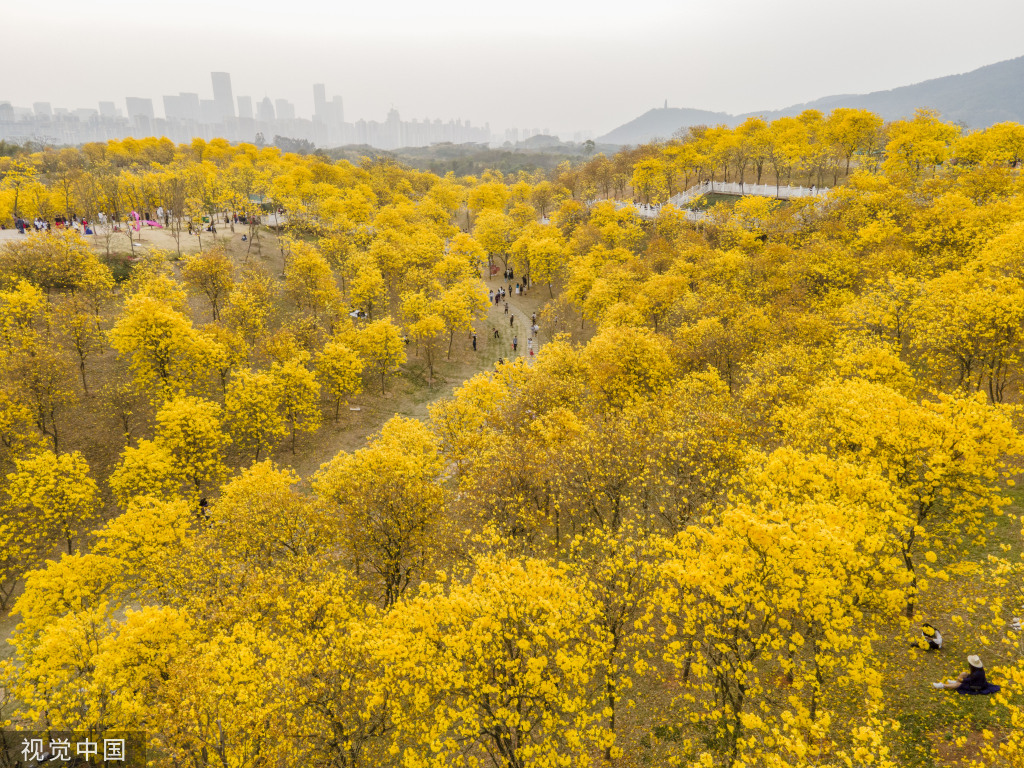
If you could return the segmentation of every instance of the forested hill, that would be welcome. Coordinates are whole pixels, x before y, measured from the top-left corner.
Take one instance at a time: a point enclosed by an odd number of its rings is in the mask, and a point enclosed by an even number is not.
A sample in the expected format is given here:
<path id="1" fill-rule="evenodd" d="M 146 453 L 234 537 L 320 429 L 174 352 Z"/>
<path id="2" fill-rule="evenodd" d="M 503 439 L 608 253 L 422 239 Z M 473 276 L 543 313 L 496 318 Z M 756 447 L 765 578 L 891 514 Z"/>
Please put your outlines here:
<path id="1" fill-rule="evenodd" d="M 597 142 L 623 145 L 645 143 L 658 138 L 669 139 L 678 129 L 698 125 L 734 124 L 737 118 L 727 113 L 683 108 L 655 108 L 615 129 L 598 139 Z"/>
<path id="2" fill-rule="evenodd" d="M 826 97 L 804 104 L 795 105 L 777 112 L 764 113 L 764 117 L 769 119 L 781 116 L 795 115 L 806 109 L 816 109 L 827 112 L 837 107 L 846 107 L 867 109 L 888 120 L 912 117 L 917 106 L 927 106 L 940 112 L 946 121 L 961 122 L 972 128 L 984 128 L 999 122 L 1024 121 L 1024 56 L 979 68 L 967 73 L 947 76 L 889 90 L 860 95 L 843 95 Z"/>
<path id="3" fill-rule="evenodd" d="M 670 137 L 679 129 L 701 124 L 734 126 L 749 116 L 758 115 L 768 119 L 798 114 L 807 109 L 816 109 L 827 112 L 840 107 L 860 108 L 874 112 L 888 121 L 913 116 L 915 109 L 923 106 L 938 110 L 946 121 L 961 122 L 971 128 L 983 128 L 1005 121 L 1024 122 L 1024 56 L 979 68 L 967 73 L 947 76 L 889 90 L 862 94 L 834 95 L 775 111 L 760 111 L 739 115 L 690 109 L 654 109 L 600 137 L 597 141 L 621 144 L 637 144 Z"/>

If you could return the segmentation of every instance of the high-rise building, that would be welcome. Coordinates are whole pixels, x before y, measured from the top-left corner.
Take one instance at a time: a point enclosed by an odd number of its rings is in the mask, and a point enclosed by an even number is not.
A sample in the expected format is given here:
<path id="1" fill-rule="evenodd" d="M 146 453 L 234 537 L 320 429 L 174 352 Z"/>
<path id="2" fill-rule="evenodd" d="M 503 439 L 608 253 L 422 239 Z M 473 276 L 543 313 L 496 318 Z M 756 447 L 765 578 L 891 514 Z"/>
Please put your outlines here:
<path id="1" fill-rule="evenodd" d="M 152 100 L 147 98 L 126 97 L 126 105 L 129 122 L 131 126 L 131 135 L 137 138 L 153 135 L 154 127 L 154 112 Z"/>
<path id="2" fill-rule="evenodd" d="M 33 104 L 33 109 L 37 117 L 53 117 L 53 111 L 49 102 L 37 102 Z"/>
<path id="3" fill-rule="evenodd" d="M 154 110 L 152 100 L 147 98 L 130 97 L 126 97 L 126 106 L 129 119 L 133 119 L 137 117 L 143 117 L 153 121 L 154 118 Z"/>
<path id="4" fill-rule="evenodd" d="M 198 94 L 194 93 L 185 93 L 183 92 L 179 94 L 179 102 L 183 115 L 183 119 L 199 122 L 201 119 L 201 113 L 200 100 Z"/>
<path id="5" fill-rule="evenodd" d="M 383 148 L 390 149 L 401 147 L 405 142 L 402 141 L 402 123 L 399 112 L 395 109 L 391 108 L 388 113 L 385 125 L 385 135 L 383 139 L 384 143 Z"/>
<path id="6" fill-rule="evenodd" d="M 115 118 L 119 116 L 118 111 L 114 103 L 115 102 L 104 101 L 100 101 L 98 105 L 101 117 L 108 118 Z"/>
<path id="7" fill-rule="evenodd" d="M 200 109 L 200 116 L 201 122 L 212 125 L 221 122 L 222 118 L 221 106 L 217 103 L 216 99 L 211 100 L 201 99 L 199 103 Z"/>
<path id="8" fill-rule="evenodd" d="M 237 96 L 238 112 L 238 117 L 241 119 L 253 119 L 253 113 L 252 98 L 248 96 Z"/>
<path id="9" fill-rule="evenodd" d="M 211 72 L 214 97 L 219 120 L 227 120 L 235 117 L 234 102 L 230 77 L 230 74 L 225 72 Z"/>
<path id="10" fill-rule="evenodd" d="M 327 102 L 325 84 L 314 84 L 313 89 L 314 104 L 313 125 L 313 140 L 316 145 L 321 147 L 332 143 L 332 139 L 335 135 L 340 134 L 340 126 L 336 126 L 330 114 L 332 106 Z"/>
<path id="11" fill-rule="evenodd" d="M 327 105 L 325 84 L 314 84 L 313 88 L 314 100 L 314 118 L 327 119 Z"/>
<path id="12" fill-rule="evenodd" d="M 256 119 L 263 122 L 269 122 L 275 120 L 276 118 L 273 104 L 269 98 L 270 97 L 266 97 L 258 104 Z"/>
<path id="13" fill-rule="evenodd" d="M 275 104 L 277 119 L 282 120 L 290 120 L 295 119 L 295 106 L 285 99 L 275 99 Z"/>
<path id="14" fill-rule="evenodd" d="M 163 95 L 163 101 L 165 117 L 168 120 L 186 120 L 181 104 L 181 97 L 176 95 Z"/>
<path id="15" fill-rule="evenodd" d="M 331 119 L 340 124 L 344 122 L 344 114 L 343 101 L 342 97 L 337 95 L 333 97 Z"/>

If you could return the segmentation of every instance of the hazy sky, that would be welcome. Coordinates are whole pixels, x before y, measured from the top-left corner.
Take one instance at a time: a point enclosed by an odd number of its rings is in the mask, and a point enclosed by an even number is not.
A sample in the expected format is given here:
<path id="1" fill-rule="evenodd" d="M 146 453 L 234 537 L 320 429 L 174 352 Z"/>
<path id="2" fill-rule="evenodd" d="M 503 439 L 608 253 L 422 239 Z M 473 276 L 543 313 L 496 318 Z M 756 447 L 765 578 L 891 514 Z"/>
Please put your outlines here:
<path id="1" fill-rule="evenodd" d="M 301 117 L 312 113 L 312 83 L 325 82 L 328 94 L 344 97 L 346 120 L 383 119 L 392 105 L 407 119 L 463 117 L 498 131 L 508 127 L 605 132 L 668 99 L 669 105 L 738 112 L 778 108 L 824 95 L 887 89 L 1024 55 L 1024 4 L 1016 0 L 855 0 L 670 0 L 610 1 L 523 0 L 498 4 L 480 0 L 388 0 L 360 3 L 313 0 L 169 0 L 147 3 L 107 0 L 48 0 L 45 7 L 13 0 L 3 12 L 5 30 L 0 51 L 0 99 L 22 106 L 45 100 L 56 106 L 94 108 L 99 100 L 113 100 L 123 109 L 125 96 L 152 97 L 158 115 L 162 115 L 162 94 L 184 91 L 212 99 L 211 71 L 230 71 L 235 95 L 290 99 Z"/>

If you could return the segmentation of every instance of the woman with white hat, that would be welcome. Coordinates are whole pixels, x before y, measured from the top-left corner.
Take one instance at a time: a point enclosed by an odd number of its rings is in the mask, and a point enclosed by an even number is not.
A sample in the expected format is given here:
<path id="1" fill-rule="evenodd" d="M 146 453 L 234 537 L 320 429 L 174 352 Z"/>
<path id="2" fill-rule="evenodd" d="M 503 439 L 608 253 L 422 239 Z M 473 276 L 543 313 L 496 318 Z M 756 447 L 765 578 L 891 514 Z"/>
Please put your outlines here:
<path id="1" fill-rule="evenodd" d="M 960 674 L 956 680 L 949 680 L 942 682 L 932 683 L 933 687 L 937 689 L 956 690 L 960 693 L 969 694 L 987 694 L 994 693 L 1000 690 L 999 686 L 992 684 L 987 681 L 983 664 L 978 655 L 969 655 L 967 659 L 969 666 L 968 671 Z"/>

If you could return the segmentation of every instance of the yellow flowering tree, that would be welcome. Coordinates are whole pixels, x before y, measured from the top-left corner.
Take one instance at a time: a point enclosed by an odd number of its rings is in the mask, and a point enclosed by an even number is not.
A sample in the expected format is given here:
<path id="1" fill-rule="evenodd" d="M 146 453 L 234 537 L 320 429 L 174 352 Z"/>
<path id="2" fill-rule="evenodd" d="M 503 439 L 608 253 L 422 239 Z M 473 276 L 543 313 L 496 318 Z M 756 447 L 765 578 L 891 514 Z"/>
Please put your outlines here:
<path id="1" fill-rule="evenodd" d="M 438 537 L 444 516 L 443 493 L 439 485 L 442 466 L 435 439 L 421 421 L 395 416 L 386 423 L 378 437 L 366 448 L 350 453 L 341 452 L 322 467 L 314 482 L 315 493 L 337 510 L 350 557 L 356 568 L 364 565 L 374 574 L 384 606 L 394 605 L 429 564 L 431 551 L 438 545 Z"/>
<path id="2" fill-rule="evenodd" d="M 228 474 L 222 453 L 231 440 L 221 429 L 221 406 L 205 399 L 185 395 L 166 402 L 156 413 L 157 428 L 154 444 L 172 457 L 179 474 L 179 481 L 187 485 L 191 493 L 200 495 L 216 486 Z"/>
<path id="3" fill-rule="evenodd" d="M 36 541 L 45 548 L 59 541 L 66 545 L 68 553 L 74 551 L 76 540 L 91 529 L 92 525 L 98 518 L 100 507 L 97 485 L 90 475 L 89 465 L 78 452 L 56 454 L 50 451 L 44 451 L 15 461 L 15 471 L 7 475 L 7 500 L 5 508 L 22 531 L 22 541 Z"/>
<path id="4" fill-rule="evenodd" d="M 399 692 L 395 712 L 403 739 L 399 755 L 406 765 L 437 766 L 471 766 L 488 759 L 511 768 L 531 766 L 592 765 L 594 752 L 605 746 L 608 737 L 600 724 L 601 705 L 592 700 L 596 658 L 603 653 L 602 642 L 592 633 L 593 609 L 561 570 L 536 560 L 514 560 L 496 556 L 478 559 L 467 582 L 436 588 L 396 607 L 385 620 L 385 641 L 380 649 L 389 663 L 387 675 Z"/>
<path id="5" fill-rule="evenodd" d="M 339 340 L 332 340 L 325 344 L 316 357 L 316 372 L 325 388 L 335 402 L 335 421 L 339 419 L 340 406 L 343 400 L 352 395 L 358 394 L 362 389 L 361 374 L 365 363 L 350 346 Z"/>
<path id="6" fill-rule="evenodd" d="M 247 453 L 251 452 L 254 461 L 258 461 L 262 452 L 269 454 L 287 432 L 286 417 L 281 413 L 280 392 L 278 388 L 278 379 L 268 372 L 243 369 L 234 373 L 229 382 L 225 396 L 225 406 L 229 428 L 234 444 Z"/>
<path id="7" fill-rule="evenodd" d="M 274 363 L 269 372 L 273 380 L 276 392 L 279 411 L 287 424 L 291 435 L 291 451 L 295 452 L 296 431 L 302 431 L 309 433 L 315 432 L 321 424 L 321 413 L 319 403 L 321 389 L 314 373 L 307 368 L 308 354 L 304 353 L 284 362 Z"/>

